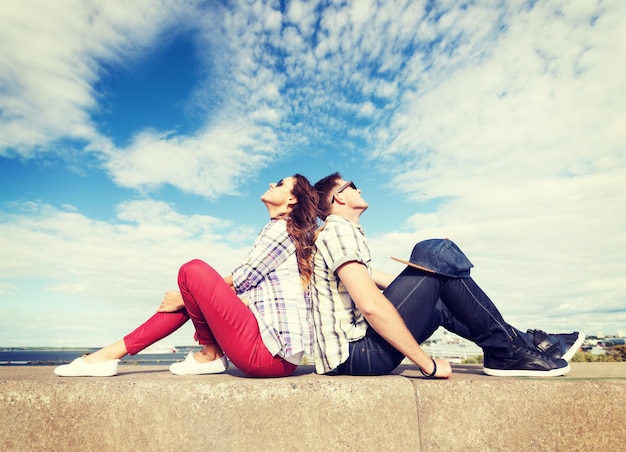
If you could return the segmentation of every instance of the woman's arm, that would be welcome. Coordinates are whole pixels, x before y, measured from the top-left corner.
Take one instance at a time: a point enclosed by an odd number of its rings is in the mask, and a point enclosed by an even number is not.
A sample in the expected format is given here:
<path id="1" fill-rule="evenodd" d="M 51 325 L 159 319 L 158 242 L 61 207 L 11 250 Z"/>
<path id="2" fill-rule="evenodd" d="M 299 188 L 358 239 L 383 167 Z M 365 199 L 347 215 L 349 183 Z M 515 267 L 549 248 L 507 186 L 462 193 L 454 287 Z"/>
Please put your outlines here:
<path id="1" fill-rule="evenodd" d="M 181 310 L 184 306 L 184 302 L 181 295 L 179 291 L 170 290 L 172 291 L 166 291 L 161 303 L 157 309 L 157 312 L 175 312 Z"/>
<path id="2" fill-rule="evenodd" d="M 233 281 L 233 276 L 231 275 L 227 275 L 229 276 L 224 277 L 224 281 L 230 286 L 232 290 L 236 292 Z M 250 301 L 247 297 L 243 297 L 239 296 L 238 298 L 244 303 L 244 305 L 248 306 Z"/>
<path id="3" fill-rule="evenodd" d="M 266 226 L 256 240 L 252 249 L 242 263 L 232 271 L 232 277 L 233 283 L 237 293 L 243 293 L 258 285 L 265 277 L 288 259 L 295 251 L 295 245 L 287 233 L 284 221 L 273 221 Z"/>

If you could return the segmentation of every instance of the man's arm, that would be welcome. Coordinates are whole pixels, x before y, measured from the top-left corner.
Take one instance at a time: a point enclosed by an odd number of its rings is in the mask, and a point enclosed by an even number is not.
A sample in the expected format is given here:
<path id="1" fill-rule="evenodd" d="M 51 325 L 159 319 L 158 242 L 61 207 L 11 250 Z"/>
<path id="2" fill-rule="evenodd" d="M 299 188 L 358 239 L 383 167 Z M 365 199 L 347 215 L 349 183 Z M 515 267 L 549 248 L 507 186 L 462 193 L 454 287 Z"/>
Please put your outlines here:
<path id="1" fill-rule="evenodd" d="M 340 267 L 337 271 L 337 275 L 346 287 L 352 299 L 363 314 L 370 326 L 395 348 L 412 361 L 426 373 L 431 374 L 434 368 L 430 357 L 424 352 L 411 333 L 393 305 L 380 291 L 363 264 L 356 262 L 348 262 Z M 449 363 L 442 359 L 436 359 L 437 365 L 437 371 L 436 376 L 440 378 L 448 378 L 451 374 L 451 368 Z"/>

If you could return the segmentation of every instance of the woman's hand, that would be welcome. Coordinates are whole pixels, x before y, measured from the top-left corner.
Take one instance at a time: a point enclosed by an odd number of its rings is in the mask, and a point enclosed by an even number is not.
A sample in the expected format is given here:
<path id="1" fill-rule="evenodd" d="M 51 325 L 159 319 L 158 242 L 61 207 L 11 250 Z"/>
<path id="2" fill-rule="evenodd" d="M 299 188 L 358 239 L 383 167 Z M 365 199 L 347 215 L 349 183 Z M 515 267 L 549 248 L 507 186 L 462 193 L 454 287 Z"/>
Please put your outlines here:
<path id="1" fill-rule="evenodd" d="M 223 278 L 227 285 L 228 284 L 233 291 L 236 291 L 236 289 L 235 289 L 232 275 L 229 275 Z"/>
<path id="2" fill-rule="evenodd" d="M 248 306 L 250 302 L 248 298 L 246 297 L 240 297 L 242 296 L 238 297 L 243 304 L 247 306 Z"/>
<path id="3" fill-rule="evenodd" d="M 166 291 L 161 303 L 157 309 L 157 312 L 175 312 L 181 310 L 184 306 L 184 302 L 181 295 L 179 291 Z"/>

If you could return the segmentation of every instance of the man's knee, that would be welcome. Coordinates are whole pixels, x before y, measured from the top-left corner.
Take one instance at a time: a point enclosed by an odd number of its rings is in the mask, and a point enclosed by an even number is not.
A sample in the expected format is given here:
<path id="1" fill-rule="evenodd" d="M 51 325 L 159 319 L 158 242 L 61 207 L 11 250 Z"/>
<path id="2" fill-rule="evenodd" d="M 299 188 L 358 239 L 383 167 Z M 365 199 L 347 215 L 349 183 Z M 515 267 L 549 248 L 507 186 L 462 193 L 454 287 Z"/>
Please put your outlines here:
<path id="1" fill-rule="evenodd" d="M 457 278 L 465 278 L 470 276 L 470 270 L 473 265 L 457 245 L 451 240 L 446 238 L 442 239 L 431 239 L 419 242 L 413 248 L 409 261 L 404 261 L 395 259 L 417 268 L 446 276 Z"/>

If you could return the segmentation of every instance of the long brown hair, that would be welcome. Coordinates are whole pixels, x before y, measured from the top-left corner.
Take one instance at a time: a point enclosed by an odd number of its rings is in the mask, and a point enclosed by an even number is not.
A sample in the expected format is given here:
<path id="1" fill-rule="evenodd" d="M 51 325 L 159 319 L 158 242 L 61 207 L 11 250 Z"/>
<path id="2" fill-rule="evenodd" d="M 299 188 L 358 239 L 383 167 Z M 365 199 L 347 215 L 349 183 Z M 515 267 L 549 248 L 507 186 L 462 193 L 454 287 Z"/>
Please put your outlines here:
<path id="1" fill-rule="evenodd" d="M 295 182 L 291 193 L 297 198 L 297 202 L 294 206 L 287 220 L 287 231 L 295 243 L 296 249 L 296 254 L 301 280 L 304 288 L 308 285 L 312 276 L 313 269 L 312 262 L 314 247 L 315 232 L 317 227 L 317 206 L 318 198 L 317 193 L 306 177 L 297 173 L 293 176 Z"/>

